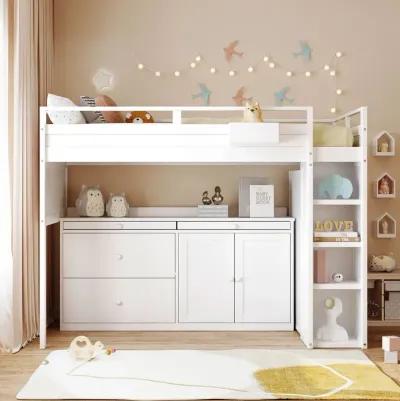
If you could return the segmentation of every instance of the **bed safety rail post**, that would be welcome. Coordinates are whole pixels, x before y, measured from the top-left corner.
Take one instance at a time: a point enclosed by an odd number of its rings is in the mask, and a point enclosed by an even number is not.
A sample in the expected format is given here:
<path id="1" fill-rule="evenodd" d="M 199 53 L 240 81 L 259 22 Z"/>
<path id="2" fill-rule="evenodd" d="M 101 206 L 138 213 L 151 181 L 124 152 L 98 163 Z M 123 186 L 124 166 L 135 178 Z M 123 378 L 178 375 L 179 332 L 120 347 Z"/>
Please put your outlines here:
<path id="1" fill-rule="evenodd" d="M 172 116 L 172 120 L 173 124 L 181 124 L 182 120 L 182 110 L 180 109 L 173 109 Z"/>

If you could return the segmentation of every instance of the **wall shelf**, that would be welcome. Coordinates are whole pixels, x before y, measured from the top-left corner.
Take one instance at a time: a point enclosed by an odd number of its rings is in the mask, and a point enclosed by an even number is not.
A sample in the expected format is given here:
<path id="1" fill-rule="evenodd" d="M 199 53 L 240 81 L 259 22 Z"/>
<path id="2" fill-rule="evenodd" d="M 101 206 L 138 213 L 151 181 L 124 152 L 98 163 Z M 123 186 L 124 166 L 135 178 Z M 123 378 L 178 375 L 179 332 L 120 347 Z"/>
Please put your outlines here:
<path id="1" fill-rule="evenodd" d="M 395 154 L 395 139 L 389 132 L 385 131 L 381 131 L 374 139 L 373 150 L 373 155 L 383 157 L 388 156 L 394 156 Z"/>
<path id="2" fill-rule="evenodd" d="M 397 225 L 396 221 L 390 214 L 386 212 L 377 219 L 376 224 L 376 234 L 377 238 L 386 239 L 396 238 L 396 230 L 397 232 L 396 225 Z"/>
<path id="3" fill-rule="evenodd" d="M 396 196 L 396 182 L 395 178 L 390 175 L 389 173 L 385 172 L 378 177 L 375 182 L 375 196 L 378 198 L 395 198 Z"/>

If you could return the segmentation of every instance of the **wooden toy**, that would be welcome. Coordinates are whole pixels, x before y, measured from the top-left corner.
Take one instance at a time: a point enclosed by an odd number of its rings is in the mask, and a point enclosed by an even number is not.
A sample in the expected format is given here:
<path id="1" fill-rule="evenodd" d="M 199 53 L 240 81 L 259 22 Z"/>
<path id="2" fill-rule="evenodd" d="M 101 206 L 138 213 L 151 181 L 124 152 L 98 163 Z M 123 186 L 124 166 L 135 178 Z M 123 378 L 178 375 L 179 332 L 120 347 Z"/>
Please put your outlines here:
<path id="1" fill-rule="evenodd" d="M 399 360 L 400 342 L 400 337 L 396 336 L 383 336 L 382 339 L 382 348 L 384 351 L 384 362 L 387 363 L 397 364 Z"/>

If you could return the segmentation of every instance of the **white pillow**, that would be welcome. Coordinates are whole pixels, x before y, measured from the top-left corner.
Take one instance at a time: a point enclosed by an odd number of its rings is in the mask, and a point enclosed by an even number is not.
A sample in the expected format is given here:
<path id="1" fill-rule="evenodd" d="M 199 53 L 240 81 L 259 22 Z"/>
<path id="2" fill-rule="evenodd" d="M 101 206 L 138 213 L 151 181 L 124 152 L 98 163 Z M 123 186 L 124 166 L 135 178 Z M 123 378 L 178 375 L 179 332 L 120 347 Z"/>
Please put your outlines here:
<path id="1" fill-rule="evenodd" d="M 85 124 L 86 120 L 80 111 L 48 111 L 48 115 L 50 119 L 53 124 Z M 48 94 L 47 101 L 47 106 L 50 107 L 77 107 L 70 99 L 54 95 L 55 94 Z"/>

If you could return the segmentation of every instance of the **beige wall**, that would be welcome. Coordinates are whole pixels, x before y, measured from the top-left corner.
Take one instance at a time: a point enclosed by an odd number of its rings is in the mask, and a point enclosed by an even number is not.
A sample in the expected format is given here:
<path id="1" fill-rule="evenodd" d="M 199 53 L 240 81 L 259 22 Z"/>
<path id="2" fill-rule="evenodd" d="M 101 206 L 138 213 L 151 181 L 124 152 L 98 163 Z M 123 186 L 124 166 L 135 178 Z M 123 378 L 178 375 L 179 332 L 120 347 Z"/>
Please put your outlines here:
<path id="1" fill-rule="evenodd" d="M 229 105 L 236 89 L 242 85 L 264 105 L 273 103 L 273 92 L 283 86 L 289 85 L 296 105 L 314 105 L 317 117 L 327 117 L 335 98 L 331 81 L 321 70 L 310 81 L 300 76 L 289 81 L 280 69 L 272 70 L 262 68 L 255 74 L 248 74 L 245 68 L 268 52 L 281 64 L 296 71 L 308 68 L 300 61 L 293 58 L 292 53 L 301 39 L 308 40 L 315 51 L 310 69 L 315 71 L 330 60 L 336 49 L 346 53 L 339 68 L 338 83 L 346 92 L 337 106 L 344 111 L 363 105 L 369 106 L 369 135 L 371 139 L 379 130 L 385 129 L 397 133 L 399 129 L 400 57 L 397 41 L 400 36 L 400 1 L 396 0 L 264 0 L 242 1 L 220 0 L 148 0 L 144 1 L 124 0 L 55 0 L 56 89 L 58 93 L 78 101 L 79 95 L 95 95 L 91 79 L 98 68 L 106 68 L 115 74 L 115 88 L 109 93 L 120 105 L 194 105 L 191 95 L 196 92 L 197 82 L 205 82 L 213 92 L 211 105 Z M 81 183 L 99 183 L 108 191 L 127 191 L 135 204 L 195 204 L 203 189 L 221 184 L 229 202 L 236 204 L 237 180 L 240 175 L 265 174 L 275 177 L 279 202 L 287 202 L 287 168 L 193 167 L 76 167 L 70 168 L 69 198 L 72 204 Z M 205 65 L 178 79 L 158 79 L 136 70 L 136 63 L 141 62 L 162 70 L 172 70 L 186 65 L 199 53 L 226 72 L 211 77 Z M 241 48 L 245 53 L 243 60 L 234 61 L 233 68 L 242 71 L 236 78 L 227 78 L 226 71 L 229 67 L 223 57 L 222 48 L 233 39 L 239 39 Z M 398 175 L 400 165 L 397 157 L 389 159 L 369 158 L 369 177 L 371 189 L 373 180 L 380 172 L 387 170 L 394 176 Z M 377 200 L 370 197 L 369 208 L 370 221 L 387 210 L 400 221 L 399 200 Z M 381 252 L 394 250 L 399 240 L 379 240 L 370 239 L 370 252 Z"/>

